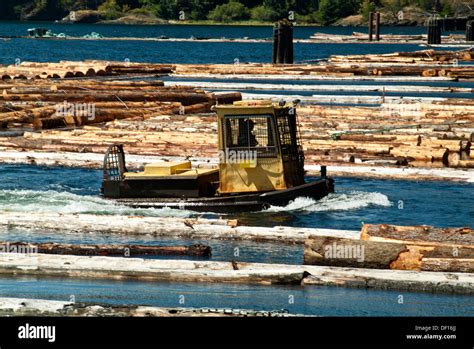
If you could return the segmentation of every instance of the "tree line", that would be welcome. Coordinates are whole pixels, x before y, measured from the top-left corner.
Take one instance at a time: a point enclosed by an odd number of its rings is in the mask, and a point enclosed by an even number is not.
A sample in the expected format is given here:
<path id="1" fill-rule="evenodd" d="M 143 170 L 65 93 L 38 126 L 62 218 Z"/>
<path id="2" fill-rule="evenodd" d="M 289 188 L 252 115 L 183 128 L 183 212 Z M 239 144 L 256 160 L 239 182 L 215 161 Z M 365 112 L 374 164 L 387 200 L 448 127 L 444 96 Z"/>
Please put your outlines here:
<path id="1" fill-rule="evenodd" d="M 474 7 L 474 0 L 0 0 L 0 19 L 45 20 L 55 20 L 66 16 L 70 11 L 85 10 L 98 10 L 105 19 L 114 19 L 127 14 L 149 14 L 167 20 L 208 20 L 220 22 L 250 21 L 269 22 L 291 16 L 299 22 L 330 24 L 340 19 L 351 15 L 362 14 L 365 18 L 370 11 L 378 9 L 395 12 L 407 6 L 415 6 L 420 9 L 428 12 L 449 15 L 462 13 Z"/>

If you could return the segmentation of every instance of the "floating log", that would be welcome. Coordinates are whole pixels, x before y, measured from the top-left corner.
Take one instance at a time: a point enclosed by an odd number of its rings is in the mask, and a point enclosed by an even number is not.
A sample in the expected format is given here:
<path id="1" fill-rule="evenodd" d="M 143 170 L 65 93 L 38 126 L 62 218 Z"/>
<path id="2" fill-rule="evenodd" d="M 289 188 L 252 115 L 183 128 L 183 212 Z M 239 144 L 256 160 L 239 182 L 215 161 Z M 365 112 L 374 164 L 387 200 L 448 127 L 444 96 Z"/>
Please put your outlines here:
<path id="1" fill-rule="evenodd" d="M 0 150 L 0 161 L 5 164 L 16 164 L 50 166 L 75 167 L 97 169 L 103 169 L 103 154 L 106 150 L 106 146 L 93 147 L 85 146 L 80 147 L 50 144 L 43 144 L 40 150 L 26 152 L 25 148 L 31 147 L 31 143 L 26 143 L 22 145 L 18 143 L 9 143 L 0 141 L 0 149 L 10 149 L 8 150 Z M 473 182 L 473 172 L 465 169 L 461 171 L 451 168 L 439 168 L 401 167 L 357 164 L 345 162 L 331 162 L 325 158 L 324 162 L 329 165 L 328 170 L 331 175 L 339 177 L 350 177 L 407 180 L 430 181 Z M 167 161 L 183 161 L 185 157 L 166 154 L 157 156 L 156 151 L 148 153 L 140 150 L 139 155 L 127 154 L 127 163 L 129 170 L 141 170 L 147 163 Z M 193 155 L 188 158 L 197 166 L 207 166 L 217 163 L 216 155 L 205 156 L 201 153 Z M 305 167 L 308 175 L 320 176 L 320 162 L 312 162 L 307 159 Z"/>
<path id="2" fill-rule="evenodd" d="M 101 256 L 115 255 L 120 256 L 130 257 L 148 255 L 175 255 L 198 256 L 202 256 L 206 257 L 211 256 L 211 247 L 199 244 L 187 246 L 162 246 L 140 245 L 93 245 L 75 244 L 49 243 L 6 242 L 0 242 L 0 252 L 4 252 L 11 253 L 19 251 L 29 251 L 35 253 L 70 255 Z"/>
<path id="3" fill-rule="evenodd" d="M 469 273 L 453 273 L 363 269 L 300 265 L 292 265 L 238 262 L 238 270 L 234 269 L 233 262 L 208 262 L 177 260 L 145 260 L 138 258 L 100 257 L 94 257 L 38 254 L 34 255 L 20 254 L 0 254 L 0 274 L 7 276 L 31 275 L 38 277 L 68 277 L 92 279 L 110 279 L 115 280 L 132 279 L 154 281 L 181 282 L 215 282 L 228 283 L 309 285 L 313 284 L 338 286 L 409 290 L 414 291 L 474 294 L 474 275 Z"/>
<path id="4" fill-rule="evenodd" d="M 305 241 L 304 264 L 365 268 L 411 270 L 462 272 L 474 273 L 474 245 L 465 246 L 439 245 L 435 246 L 425 245 L 420 241 L 415 243 L 405 242 L 390 242 L 366 240 L 359 240 L 318 236 L 310 237 Z"/>
<path id="5" fill-rule="evenodd" d="M 206 219 L 202 218 L 190 219 L 159 217 L 129 216 L 114 216 L 114 220 L 106 219 L 100 215 L 82 214 L 36 213 L 6 212 L 0 212 L 0 228 L 7 229 L 11 227 L 19 227 L 27 229 L 33 229 L 66 230 L 76 232 L 107 233 L 113 233 L 133 235 L 148 235 L 164 237 L 211 240 L 215 239 L 247 241 L 277 242 L 291 244 L 303 244 L 306 237 L 310 235 L 330 235 L 348 238 L 356 238 L 360 235 L 358 231 L 308 228 L 275 227 L 271 228 L 265 227 L 258 227 L 236 226 L 235 221 L 229 221 L 221 219 Z"/>
<path id="6" fill-rule="evenodd" d="M 366 85 L 324 85 L 312 85 L 278 84 L 248 83 L 241 83 L 233 82 L 231 83 L 221 82 L 185 81 L 167 81 L 164 86 L 184 86 L 207 89 L 234 90 L 261 90 L 314 91 L 338 91 L 383 92 L 418 92 L 422 91 L 428 93 L 472 93 L 474 89 L 470 88 L 441 87 L 396 85 L 388 86 Z"/>
<path id="7" fill-rule="evenodd" d="M 390 154 L 397 156 L 402 156 L 411 158 L 417 160 L 433 162 L 436 161 L 440 161 L 448 165 L 448 160 L 449 150 L 445 148 L 435 148 L 418 146 L 414 147 L 408 146 L 400 146 L 390 150 Z"/>
<path id="8" fill-rule="evenodd" d="M 361 240 L 378 241 L 392 241 L 418 243 L 423 245 L 436 246 L 442 245 L 454 247 L 463 246 L 474 246 L 474 230 L 467 228 L 438 228 L 427 226 L 406 226 L 384 225 L 386 224 L 377 225 L 365 224 L 362 229 L 361 234 Z"/>
<path id="9" fill-rule="evenodd" d="M 0 274 L 28 275 L 84 278 L 89 279 L 110 279 L 114 280 L 131 279 L 154 281 L 183 282 L 211 282 L 234 283 L 263 284 L 300 284 L 306 275 L 304 271 L 299 269 L 285 266 L 264 265 L 239 263 L 239 270 L 234 270 L 231 262 L 205 262 L 181 260 L 159 260 L 135 258 L 103 257 L 93 257 L 62 255 L 34 254 L 15 254 L 0 254 Z"/>
<path id="10" fill-rule="evenodd" d="M 385 270 L 379 269 L 361 269 L 314 266 L 306 266 L 311 274 L 306 277 L 303 281 L 303 285 L 335 286 L 359 288 L 382 289 L 393 289 L 417 292 L 456 293 L 457 294 L 472 294 L 472 285 L 469 280 L 473 277 L 471 273 L 453 273 L 418 271 Z M 321 269 L 319 273 L 315 273 L 312 268 L 327 268 L 332 272 L 323 273 Z M 456 284 L 451 283 L 448 279 L 457 279 Z"/>
<path id="11" fill-rule="evenodd" d="M 474 258 L 470 259 L 448 258 L 425 258 L 422 262 L 420 269 L 424 271 L 451 272 L 461 272 L 472 273 L 474 269 Z"/>

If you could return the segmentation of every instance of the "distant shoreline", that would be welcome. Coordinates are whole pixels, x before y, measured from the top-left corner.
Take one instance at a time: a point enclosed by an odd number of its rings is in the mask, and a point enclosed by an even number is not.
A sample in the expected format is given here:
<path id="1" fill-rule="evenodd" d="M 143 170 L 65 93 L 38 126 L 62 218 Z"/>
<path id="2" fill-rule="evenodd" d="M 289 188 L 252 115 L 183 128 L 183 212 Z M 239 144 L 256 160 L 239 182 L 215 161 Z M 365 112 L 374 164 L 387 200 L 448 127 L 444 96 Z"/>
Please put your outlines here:
<path id="1" fill-rule="evenodd" d="M 271 27 L 275 24 L 272 22 L 239 21 L 237 22 L 218 22 L 206 20 L 198 21 L 171 21 L 160 23 L 123 23 L 108 21 L 102 21 L 91 23 L 79 22 L 81 23 L 73 23 L 59 20 L 55 21 L 35 21 L 29 20 L 25 21 L 19 20 L 14 20 L 0 19 L 0 22 L 9 23 L 22 23 L 26 24 L 31 23 L 31 24 L 38 23 L 62 24 L 69 25 L 95 25 L 102 26 L 113 25 L 136 26 L 171 26 L 175 25 L 180 26 L 235 26 L 266 27 Z M 317 27 L 321 28 L 325 27 L 344 28 L 349 27 L 364 28 L 368 25 L 339 25 L 335 24 L 323 25 L 315 23 L 301 23 L 295 22 L 294 27 Z M 398 27 L 403 28 L 424 27 L 421 25 L 395 25 L 385 25 L 385 27 Z"/>

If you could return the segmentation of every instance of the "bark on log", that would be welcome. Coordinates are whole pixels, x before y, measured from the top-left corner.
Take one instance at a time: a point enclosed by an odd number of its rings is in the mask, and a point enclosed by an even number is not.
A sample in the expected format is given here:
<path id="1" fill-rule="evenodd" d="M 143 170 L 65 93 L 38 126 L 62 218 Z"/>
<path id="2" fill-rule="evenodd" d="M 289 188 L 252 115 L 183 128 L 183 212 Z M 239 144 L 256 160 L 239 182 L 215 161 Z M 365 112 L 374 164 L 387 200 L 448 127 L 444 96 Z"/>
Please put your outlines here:
<path id="1" fill-rule="evenodd" d="M 466 272 L 474 272 L 474 245 L 453 247 L 444 245 L 434 246 L 423 245 L 422 241 L 416 243 L 404 242 L 384 242 L 368 240 L 357 240 L 315 236 L 310 236 L 305 240 L 304 264 L 365 268 L 411 270 Z M 433 261 L 439 261 L 436 265 Z"/>
<path id="2" fill-rule="evenodd" d="M 454 247 L 463 246 L 474 246 L 474 230 L 467 228 L 436 228 L 428 226 L 398 226 L 381 224 L 377 225 L 365 224 L 362 229 L 360 238 L 361 240 L 384 241 L 392 241 L 418 243 L 424 245 L 437 246 L 441 245 Z"/>
<path id="3" fill-rule="evenodd" d="M 186 246 L 162 246 L 140 245 L 95 245 L 73 244 L 51 243 L 38 243 L 16 242 L 0 242 L 0 252 L 7 253 L 11 253 L 19 251 L 33 251 L 33 253 L 38 253 L 68 255 L 99 256 L 122 256 L 129 257 L 147 255 L 175 255 L 198 256 L 207 257 L 212 255 L 211 247 L 199 244 Z"/>
<path id="4" fill-rule="evenodd" d="M 474 269 L 474 259 L 463 259 L 451 258 L 453 259 L 445 258 L 427 258 L 422 261 L 420 270 L 424 271 L 451 272 L 461 272 L 472 273 Z"/>

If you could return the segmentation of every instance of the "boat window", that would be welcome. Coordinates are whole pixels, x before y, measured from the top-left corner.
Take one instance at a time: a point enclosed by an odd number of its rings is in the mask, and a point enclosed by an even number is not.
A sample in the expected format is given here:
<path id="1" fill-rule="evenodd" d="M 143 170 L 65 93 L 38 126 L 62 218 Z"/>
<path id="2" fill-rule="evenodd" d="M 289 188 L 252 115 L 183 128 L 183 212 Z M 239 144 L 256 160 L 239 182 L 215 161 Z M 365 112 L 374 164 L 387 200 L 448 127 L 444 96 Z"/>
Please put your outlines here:
<path id="1" fill-rule="evenodd" d="M 296 148 L 298 147 L 296 124 L 296 120 L 294 115 L 289 114 L 282 110 L 277 115 L 277 121 L 280 139 L 282 153 L 294 153 Z"/>
<path id="2" fill-rule="evenodd" d="M 252 149 L 256 151 L 258 157 L 273 157 L 276 155 L 276 151 L 273 125 L 271 115 L 245 116 L 233 116 L 225 116 L 225 147 L 234 150 L 245 150 Z"/>

